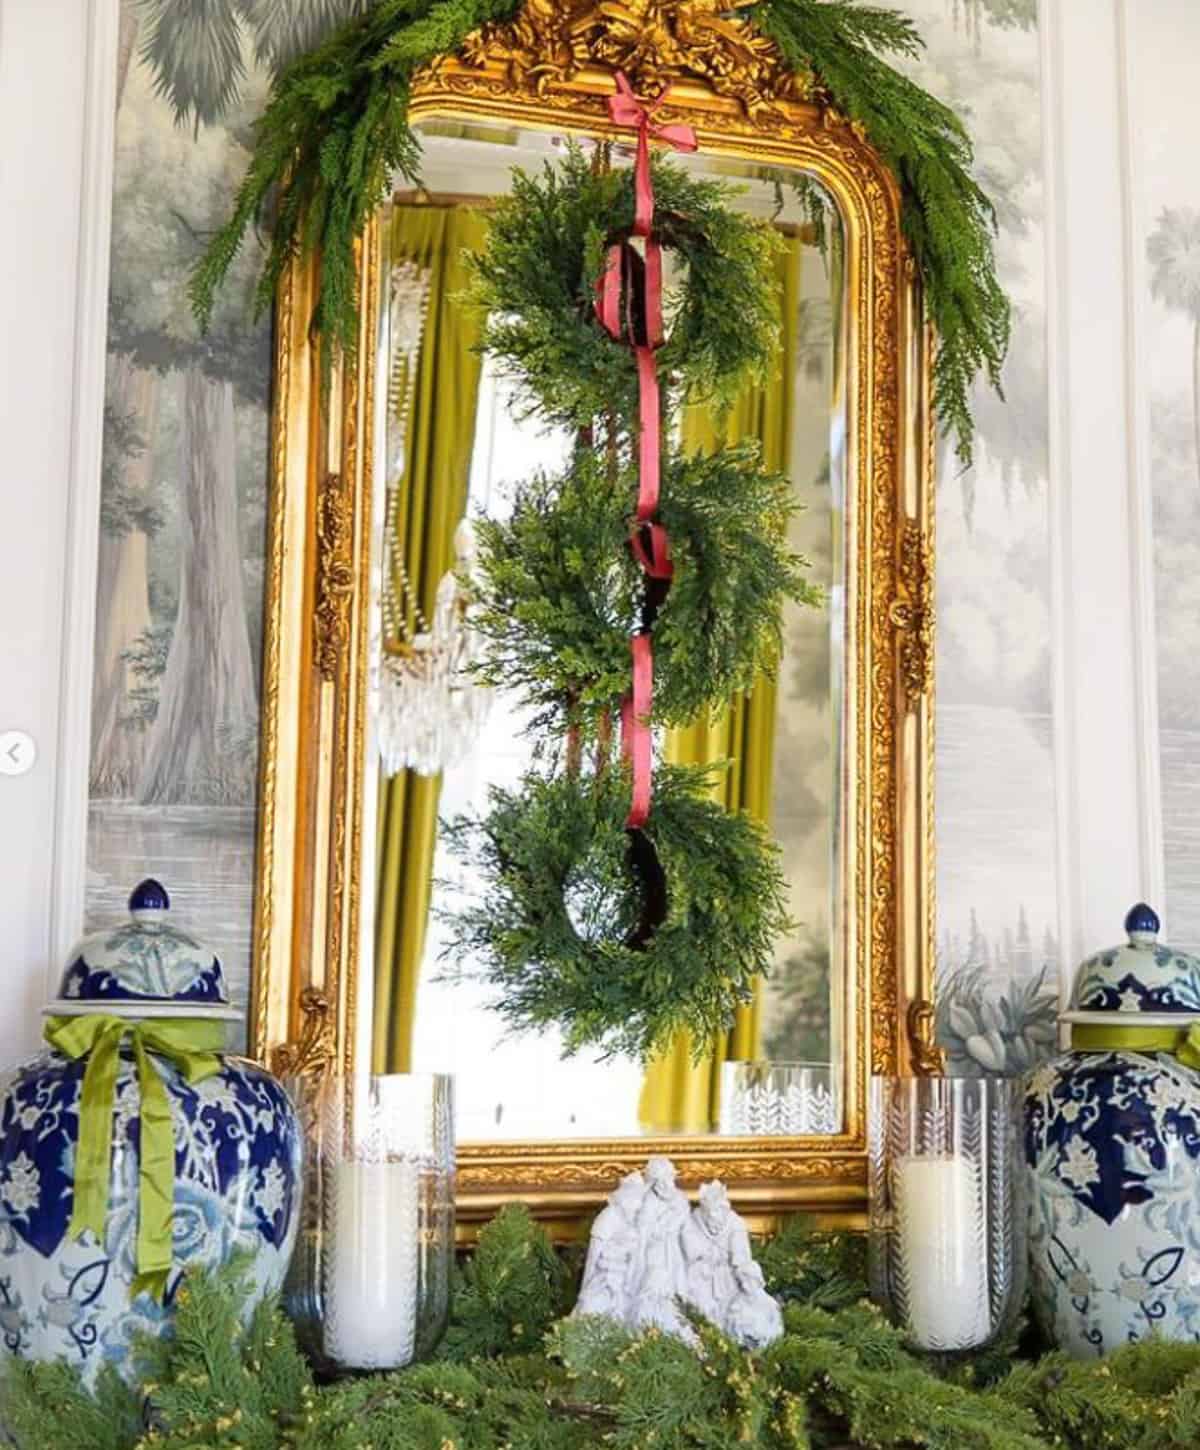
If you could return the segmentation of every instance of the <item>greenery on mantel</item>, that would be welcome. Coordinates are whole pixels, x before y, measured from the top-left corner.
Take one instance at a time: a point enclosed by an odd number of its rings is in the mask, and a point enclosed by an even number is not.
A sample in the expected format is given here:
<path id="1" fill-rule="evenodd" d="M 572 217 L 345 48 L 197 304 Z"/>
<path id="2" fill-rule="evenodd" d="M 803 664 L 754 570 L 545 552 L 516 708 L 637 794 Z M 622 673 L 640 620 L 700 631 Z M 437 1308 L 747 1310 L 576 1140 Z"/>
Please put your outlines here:
<path id="1" fill-rule="evenodd" d="M 84 1391 L 75 1366 L 10 1361 L 0 1383 L 0 1417 L 14 1450 L 329 1450 L 844 1450 L 1190 1450 L 1200 1432 L 1200 1345 L 1153 1342 L 1127 1347 L 1104 1360 L 1078 1363 L 1057 1354 L 1022 1359 L 1010 1344 L 943 1368 L 907 1353 L 898 1334 L 865 1299 L 863 1240 L 852 1236 L 814 1234 L 799 1219 L 758 1250 L 769 1287 L 785 1302 L 786 1336 L 764 1353 L 748 1354 L 704 1326 L 700 1353 L 658 1333 L 636 1336 L 603 1320 L 563 1318 L 573 1300 L 577 1262 L 560 1258 L 523 1208 L 509 1207 L 485 1229 L 475 1255 L 458 1273 L 452 1324 L 434 1361 L 399 1372 L 317 1386 L 299 1351 L 289 1321 L 269 1302 L 243 1322 L 241 1270 L 190 1279 L 180 1297 L 174 1339 L 141 1344 L 138 1383 L 128 1387 L 110 1370 L 102 1371 L 95 1393 Z"/>
<path id="2" fill-rule="evenodd" d="M 191 299 L 203 324 L 247 232 L 274 198 L 273 236 L 256 295 L 259 308 L 270 306 L 283 268 L 294 255 L 320 252 L 324 271 L 313 323 L 326 342 L 326 360 L 356 345 L 353 246 L 366 221 L 385 198 L 397 172 L 415 185 L 419 180 L 420 146 L 408 122 L 409 83 L 415 71 L 435 57 L 453 51 L 481 24 L 515 15 L 521 0 L 381 0 L 280 72 L 256 131 L 253 156 L 230 219 L 214 238 L 191 278 Z M 935 369 L 935 406 L 944 429 L 954 435 L 962 463 L 971 461 L 970 386 L 980 372 L 996 387 L 1009 338 L 1009 305 L 995 274 L 993 206 L 971 176 L 972 146 L 958 115 L 889 64 L 886 57 L 912 58 L 923 44 L 911 20 L 897 12 L 847 0 L 756 0 L 741 7 L 799 71 L 814 71 L 836 107 L 860 126 L 893 168 L 902 188 L 904 228 L 924 281 L 927 310 L 939 337 Z"/>

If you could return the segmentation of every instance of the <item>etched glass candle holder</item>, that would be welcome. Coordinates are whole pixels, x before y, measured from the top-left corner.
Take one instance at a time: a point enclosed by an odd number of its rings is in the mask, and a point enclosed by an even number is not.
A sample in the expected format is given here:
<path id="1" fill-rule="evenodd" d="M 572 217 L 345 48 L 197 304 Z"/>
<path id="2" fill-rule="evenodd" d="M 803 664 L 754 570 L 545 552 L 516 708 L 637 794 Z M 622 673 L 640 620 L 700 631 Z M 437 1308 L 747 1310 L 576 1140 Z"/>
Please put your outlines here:
<path id="1" fill-rule="evenodd" d="M 308 1105 L 308 1194 L 306 1230 L 294 1262 L 286 1302 L 305 1350 L 321 1370 L 331 1373 L 396 1369 L 429 1355 L 444 1333 L 448 1317 L 454 1234 L 454 1128 L 452 1078 L 435 1073 L 329 1079 Z"/>
<path id="2" fill-rule="evenodd" d="M 744 1136 L 798 1136 L 836 1134 L 842 1129 L 836 1076 L 830 1064 L 764 1061 L 727 1062 L 722 1066 L 720 1129 L 722 1134 Z"/>
<path id="3" fill-rule="evenodd" d="M 1015 1079 L 877 1078 L 872 1080 L 869 1123 L 870 1273 L 872 1296 L 903 1329 L 912 1348 L 947 1353 L 978 1349 L 1013 1325 L 1023 1301 L 1026 1272 L 1026 1208 L 1019 1135 L 1020 1085 Z"/>

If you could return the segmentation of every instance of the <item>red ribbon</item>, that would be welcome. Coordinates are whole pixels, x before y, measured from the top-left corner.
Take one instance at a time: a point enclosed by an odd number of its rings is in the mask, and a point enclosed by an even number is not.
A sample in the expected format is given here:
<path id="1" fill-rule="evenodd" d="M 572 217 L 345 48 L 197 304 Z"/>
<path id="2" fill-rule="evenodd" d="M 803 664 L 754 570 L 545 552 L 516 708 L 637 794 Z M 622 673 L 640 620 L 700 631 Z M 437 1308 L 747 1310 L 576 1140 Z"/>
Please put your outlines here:
<path id="1" fill-rule="evenodd" d="M 640 633 L 631 640 L 633 672 L 633 689 L 623 700 L 621 711 L 623 757 L 632 765 L 633 789 L 631 807 L 626 823 L 627 828 L 636 829 L 645 824 L 650 812 L 652 772 L 652 733 L 650 723 L 653 683 L 653 653 L 650 633 Z"/>
<path id="2" fill-rule="evenodd" d="M 624 245 L 619 243 L 609 247 L 605 268 L 597 284 L 596 311 L 604 328 L 614 340 L 620 340 L 622 333 L 621 302 L 622 290 L 622 272 L 624 257 Z"/>
<path id="3" fill-rule="evenodd" d="M 634 177 L 635 207 L 633 235 L 645 239 L 644 258 L 639 258 L 627 240 L 610 246 L 605 269 L 596 286 L 596 310 L 602 324 L 614 340 L 627 338 L 636 356 L 639 398 L 639 490 L 630 547 L 649 580 L 670 580 L 673 570 L 666 528 L 654 521 L 660 494 L 661 437 L 660 399 L 655 352 L 663 343 L 661 245 L 652 235 L 654 203 L 649 146 L 651 136 L 682 152 L 698 149 L 694 131 L 686 125 L 656 125 L 651 118 L 661 101 L 647 102 L 637 98 L 624 74 L 616 74 L 617 93 L 608 100 L 613 124 L 638 130 Z M 653 656 L 651 633 L 644 629 L 631 639 L 633 688 L 622 704 L 622 749 L 633 770 L 633 793 L 626 828 L 638 829 L 647 822 L 651 805 Z M 622 317 L 622 295 L 631 312 L 639 267 L 644 309 L 645 338 L 636 338 L 632 316 Z"/>
<path id="4" fill-rule="evenodd" d="M 617 93 L 609 99 L 610 116 L 615 125 L 638 130 L 637 157 L 635 167 L 635 210 L 634 235 L 650 237 L 654 206 L 649 157 L 649 140 L 652 136 L 679 151 L 696 151 L 698 144 L 693 128 L 685 125 L 654 125 L 652 115 L 662 103 L 662 96 L 650 103 L 636 96 L 626 76 L 619 72 L 616 76 Z"/>
<path id="5" fill-rule="evenodd" d="M 637 504 L 637 518 L 639 523 L 649 523 L 657 510 L 660 490 L 660 397 L 654 348 L 639 345 L 635 350 L 639 388 L 639 488 Z"/>

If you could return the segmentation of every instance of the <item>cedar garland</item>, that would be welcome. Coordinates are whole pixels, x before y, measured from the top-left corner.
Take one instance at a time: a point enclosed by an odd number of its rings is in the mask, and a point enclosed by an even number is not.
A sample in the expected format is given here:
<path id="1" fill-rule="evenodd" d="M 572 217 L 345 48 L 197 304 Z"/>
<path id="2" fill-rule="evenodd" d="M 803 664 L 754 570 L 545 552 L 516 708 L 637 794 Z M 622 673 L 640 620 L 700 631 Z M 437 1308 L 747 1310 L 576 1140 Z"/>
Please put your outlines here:
<path id="1" fill-rule="evenodd" d="M 262 222 L 269 199 L 275 197 L 270 248 L 256 294 L 259 309 L 270 307 L 283 269 L 295 255 L 322 255 L 322 278 L 312 326 L 325 339 L 324 362 L 355 348 L 354 245 L 371 213 L 384 201 L 398 173 L 411 185 L 419 181 L 420 147 L 408 121 L 409 82 L 419 66 L 454 49 L 487 21 L 511 19 L 521 0 L 381 0 L 280 73 L 256 129 L 252 159 L 228 222 L 213 239 L 191 278 L 190 295 L 197 319 L 206 324 L 220 287 L 248 231 Z M 979 373 L 997 388 L 1009 337 L 1009 304 L 996 276 L 994 208 L 971 174 L 973 155 L 969 136 L 959 116 L 888 63 L 918 55 L 923 43 L 910 19 L 898 12 L 848 0 L 755 0 L 741 8 L 799 72 L 814 72 L 835 107 L 860 124 L 894 170 L 902 190 L 904 229 L 922 277 L 927 312 L 939 335 L 934 374 L 936 408 L 944 430 L 955 436 L 960 460 L 970 463 L 972 444 L 970 388 Z"/>
<path id="2" fill-rule="evenodd" d="M 502 1209 L 457 1275 L 450 1329 L 431 1363 L 318 1388 L 299 1354 L 290 1322 L 269 1302 L 247 1315 L 245 1264 L 191 1276 L 178 1299 L 173 1339 L 140 1343 L 136 1379 L 129 1385 L 104 1366 L 93 1393 L 83 1388 L 77 1366 L 9 1359 L 0 1373 L 0 1420 L 14 1450 L 235 1450 L 580 1450 L 1008 1450 L 1191 1450 L 1200 1436 L 1200 1345 L 1149 1340 L 1087 1363 L 1006 1343 L 945 1368 L 909 1353 L 896 1330 L 867 1302 L 862 1238 L 816 1232 L 799 1219 L 757 1250 L 770 1290 L 785 1302 L 786 1336 L 761 1354 L 748 1354 L 705 1326 L 701 1353 L 653 1331 L 638 1337 L 604 1320 L 562 1318 L 573 1301 L 577 1259 L 561 1260 L 523 1206 Z"/>

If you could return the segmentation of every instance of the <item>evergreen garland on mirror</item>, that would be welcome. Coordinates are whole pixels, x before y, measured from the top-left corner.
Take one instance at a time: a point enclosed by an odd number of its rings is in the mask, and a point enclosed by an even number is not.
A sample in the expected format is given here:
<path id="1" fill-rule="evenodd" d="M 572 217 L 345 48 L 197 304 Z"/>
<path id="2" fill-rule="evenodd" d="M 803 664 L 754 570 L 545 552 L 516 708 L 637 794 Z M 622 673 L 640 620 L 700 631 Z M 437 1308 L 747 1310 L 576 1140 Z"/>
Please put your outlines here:
<path id="1" fill-rule="evenodd" d="M 899 1335 L 866 1300 L 862 1238 L 820 1232 L 797 1220 L 756 1250 L 770 1290 L 785 1303 L 786 1335 L 762 1353 L 748 1353 L 700 1323 L 701 1353 L 659 1332 L 634 1335 L 602 1319 L 562 1317 L 573 1298 L 573 1273 L 523 1207 L 509 1207 L 484 1230 L 476 1251 L 459 1272 L 450 1332 L 432 1363 L 318 1388 L 296 1347 L 292 1326 L 271 1302 L 245 1314 L 246 1284 L 238 1267 L 187 1278 L 171 1339 L 142 1341 L 133 1385 L 102 1369 L 94 1391 L 85 1389 L 75 1366 L 8 1360 L 0 1374 L 0 1443 L 26 1450 L 365 1450 L 732 1450 L 1151 1450 L 1191 1450 L 1200 1435 L 1200 1345 L 1146 1341 L 1098 1361 L 1076 1362 L 1056 1353 L 1024 1356 L 1011 1343 L 940 1367 L 907 1351 Z"/>
<path id="2" fill-rule="evenodd" d="M 201 323 L 211 315 L 216 295 L 248 231 L 263 220 L 268 201 L 274 198 L 270 250 L 258 286 L 258 307 L 270 307 L 283 269 L 295 255 L 321 254 L 322 275 L 313 328 L 325 339 L 324 362 L 355 348 L 358 324 L 354 294 L 354 245 L 367 219 L 385 199 L 397 175 L 418 184 L 421 147 L 408 122 L 409 83 L 420 66 L 457 48 L 485 22 L 509 20 L 520 8 L 520 0 L 380 0 L 279 73 L 256 129 L 253 157 L 229 220 L 214 238 L 191 278 L 191 298 Z M 738 11 L 773 40 L 798 73 L 815 75 L 833 106 L 857 123 L 893 168 L 903 193 L 903 226 L 922 278 L 927 312 L 936 329 L 935 404 L 943 428 L 954 435 L 962 463 L 971 461 L 970 386 L 980 372 L 997 388 L 1009 335 L 1009 305 L 995 274 L 993 207 L 971 175 L 971 141 L 960 117 L 889 64 L 888 57 L 912 58 L 923 44 L 912 22 L 901 13 L 849 0 L 749 0 Z"/>
<path id="3" fill-rule="evenodd" d="M 925 306 L 938 334 L 933 374 L 935 405 L 944 430 L 955 436 L 960 463 L 970 465 L 972 453 L 971 384 L 980 373 L 998 390 L 1010 332 L 1010 306 L 996 274 L 994 247 L 996 220 L 993 205 L 971 174 L 974 148 L 962 119 L 882 58 L 888 54 L 913 59 L 924 45 L 912 21 L 898 12 L 834 0 L 765 0 L 754 9 L 757 23 L 795 68 L 812 67 L 846 116 L 861 125 L 899 180 L 903 202 L 903 227 L 925 286 Z"/>

